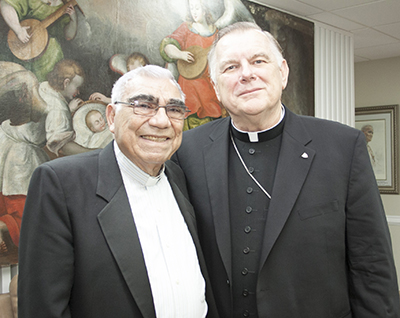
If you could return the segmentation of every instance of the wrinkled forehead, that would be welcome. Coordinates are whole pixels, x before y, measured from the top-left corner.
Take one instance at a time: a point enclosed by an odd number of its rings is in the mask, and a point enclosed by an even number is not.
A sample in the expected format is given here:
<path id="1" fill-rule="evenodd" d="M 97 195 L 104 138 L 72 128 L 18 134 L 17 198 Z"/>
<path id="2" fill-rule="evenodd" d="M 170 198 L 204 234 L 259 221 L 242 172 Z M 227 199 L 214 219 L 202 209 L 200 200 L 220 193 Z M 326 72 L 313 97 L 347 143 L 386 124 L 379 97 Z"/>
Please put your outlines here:
<path id="1" fill-rule="evenodd" d="M 248 40 L 250 36 L 251 38 L 256 37 L 260 41 L 270 44 L 270 41 L 263 31 L 255 29 L 238 29 L 232 31 L 228 33 L 223 36 L 222 37 L 217 44 L 217 48 L 220 43 L 224 43 L 224 41 L 236 41 L 236 42 L 242 39 Z"/>
<path id="2" fill-rule="evenodd" d="M 157 100 L 170 99 L 181 99 L 181 94 L 178 88 L 171 79 L 167 78 L 156 78 L 145 76 L 139 76 L 132 79 L 126 83 L 122 97 L 123 101 L 127 101 L 135 96 L 142 95 L 147 95 L 155 97 Z"/>
<path id="3" fill-rule="evenodd" d="M 236 30 L 224 36 L 220 40 L 217 44 L 215 53 L 218 61 L 222 62 L 226 60 L 229 60 L 233 57 L 245 56 L 254 55 L 273 55 L 273 46 L 268 37 L 262 32 L 257 30 L 252 29 L 250 30 Z"/>
<path id="4" fill-rule="evenodd" d="M 224 63 L 227 60 L 243 57 L 251 58 L 252 57 L 263 56 L 276 62 L 280 66 L 284 58 L 280 50 L 273 41 L 269 38 L 267 34 L 260 30 L 254 29 L 237 29 L 223 36 L 216 45 L 215 57 L 216 55 L 216 62 L 220 65 Z"/>
<path id="5" fill-rule="evenodd" d="M 216 46 L 216 48 L 223 47 L 227 45 L 237 49 L 242 48 L 246 49 L 246 46 L 243 47 L 243 44 L 249 45 L 252 44 L 258 45 L 262 45 L 266 47 L 272 46 L 271 42 L 267 35 L 261 31 L 256 29 L 239 29 L 231 32 L 223 36 L 219 41 Z"/>

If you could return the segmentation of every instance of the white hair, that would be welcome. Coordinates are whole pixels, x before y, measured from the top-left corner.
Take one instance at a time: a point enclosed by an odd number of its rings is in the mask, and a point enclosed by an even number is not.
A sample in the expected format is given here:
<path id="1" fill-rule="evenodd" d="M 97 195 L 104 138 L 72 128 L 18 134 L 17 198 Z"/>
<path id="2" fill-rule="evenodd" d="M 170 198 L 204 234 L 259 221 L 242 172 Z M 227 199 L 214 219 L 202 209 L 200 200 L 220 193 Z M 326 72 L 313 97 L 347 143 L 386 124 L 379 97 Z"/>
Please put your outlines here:
<path id="1" fill-rule="evenodd" d="M 180 85 L 177 82 L 170 71 L 166 69 L 156 65 L 145 65 L 147 66 L 139 67 L 126 73 L 116 81 L 113 87 L 111 94 L 111 103 L 114 105 L 116 101 L 121 101 L 126 89 L 128 83 L 134 79 L 141 77 L 153 78 L 162 79 L 166 79 L 170 80 L 172 84 L 176 86 L 179 90 L 182 100 L 185 101 L 185 95 L 181 89 Z M 117 106 L 117 111 L 118 109 L 118 103 Z"/>

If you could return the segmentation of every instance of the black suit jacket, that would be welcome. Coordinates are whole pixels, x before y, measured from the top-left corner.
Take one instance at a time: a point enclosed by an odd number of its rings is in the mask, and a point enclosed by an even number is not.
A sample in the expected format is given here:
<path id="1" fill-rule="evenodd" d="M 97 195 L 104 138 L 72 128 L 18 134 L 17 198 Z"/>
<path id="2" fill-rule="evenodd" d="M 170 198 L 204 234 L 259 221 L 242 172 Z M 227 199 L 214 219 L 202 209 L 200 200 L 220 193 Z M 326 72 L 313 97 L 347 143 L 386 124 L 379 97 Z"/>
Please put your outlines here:
<path id="1" fill-rule="evenodd" d="M 35 171 L 32 177 L 22 221 L 19 251 L 19 318 L 89 317 L 104 318 L 116 317 L 121 318 L 130 318 L 137 317 L 156 318 L 152 295 L 139 240 L 127 196 L 111 143 L 105 149 L 59 159 L 44 164 Z M 209 308 L 209 317 L 216 317 L 216 310 L 202 253 L 199 247 L 194 211 L 188 200 L 183 173 L 173 162 L 167 162 L 166 173 L 172 189 L 196 246 L 201 268 L 207 284 L 207 300 Z"/>
<path id="2" fill-rule="evenodd" d="M 331 317 L 362 318 L 399 317 L 399 296 L 387 222 L 367 152 L 364 134 L 359 131 L 341 124 L 314 118 L 298 116 L 286 109 L 286 118 L 276 173 L 263 241 L 257 287 L 257 310 L 260 318 L 327 318 Z M 196 211 L 199 233 L 220 315 L 225 318 L 230 317 L 232 308 L 231 282 L 232 274 L 228 185 L 229 181 L 228 163 L 230 118 L 224 118 L 188 131 L 184 134 L 182 145 L 173 158 L 184 170 L 188 184 L 189 197 Z"/>

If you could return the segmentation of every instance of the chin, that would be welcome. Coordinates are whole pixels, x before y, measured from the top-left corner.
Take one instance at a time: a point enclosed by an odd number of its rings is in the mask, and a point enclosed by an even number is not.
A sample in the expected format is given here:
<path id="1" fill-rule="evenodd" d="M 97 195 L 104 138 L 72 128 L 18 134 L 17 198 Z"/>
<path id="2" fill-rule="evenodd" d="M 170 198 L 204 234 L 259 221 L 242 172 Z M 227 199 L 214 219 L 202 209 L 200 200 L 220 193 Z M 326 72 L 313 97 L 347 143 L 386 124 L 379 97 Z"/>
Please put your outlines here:
<path id="1" fill-rule="evenodd" d="M 248 103 L 241 109 L 243 113 L 250 115 L 257 115 L 263 112 L 268 108 L 263 105 L 260 105 L 260 103 Z"/>

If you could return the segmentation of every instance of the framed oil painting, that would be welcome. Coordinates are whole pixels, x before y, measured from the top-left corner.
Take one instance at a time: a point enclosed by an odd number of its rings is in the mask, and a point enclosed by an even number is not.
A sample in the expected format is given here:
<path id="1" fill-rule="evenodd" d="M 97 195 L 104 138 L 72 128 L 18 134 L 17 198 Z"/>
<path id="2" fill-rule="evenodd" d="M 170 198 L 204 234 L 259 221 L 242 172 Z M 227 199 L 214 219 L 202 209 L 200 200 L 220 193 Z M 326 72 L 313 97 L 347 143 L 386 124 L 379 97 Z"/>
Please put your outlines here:
<path id="1" fill-rule="evenodd" d="M 398 163 L 398 105 L 388 105 L 384 106 L 364 107 L 355 109 L 355 127 L 365 133 L 368 152 L 378 185 L 381 194 L 399 194 Z"/>
<path id="2" fill-rule="evenodd" d="M 76 144 L 74 149 L 101 148 L 113 139 L 105 124 L 96 131 L 90 124 L 91 119 L 104 117 L 105 107 L 109 103 L 113 83 L 123 74 L 139 65 L 154 64 L 171 69 L 185 93 L 191 113 L 185 124 L 185 130 L 228 115 L 216 97 L 209 79 L 206 58 L 208 49 L 217 32 L 223 27 L 238 21 L 254 21 L 263 29 L 271 32 L 281 44 L 290 68 L 289 82 L 283 96 L 283 103 L 294 112 L 305 115 L 314 115 L 314 25 L 310 22 L 246 0 L 151 0 L 2 0 L 0 13 L 0 95 L 2 102 L 0 109 L 0 266 L 17 263 L 19 233 L 26 194 L 32 172 L 40 164 L 58 157 L 74 154 L 65 150 L 70 143 Z M 168 48 L 181 52 L 191 52 L 195 57 L 195 63 L 189 63 Z"/>

